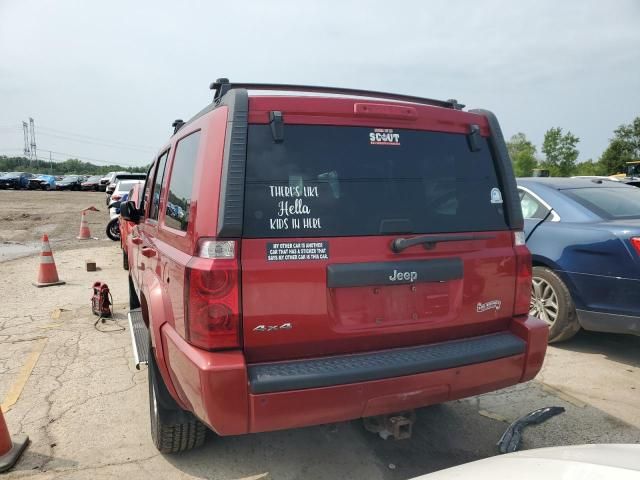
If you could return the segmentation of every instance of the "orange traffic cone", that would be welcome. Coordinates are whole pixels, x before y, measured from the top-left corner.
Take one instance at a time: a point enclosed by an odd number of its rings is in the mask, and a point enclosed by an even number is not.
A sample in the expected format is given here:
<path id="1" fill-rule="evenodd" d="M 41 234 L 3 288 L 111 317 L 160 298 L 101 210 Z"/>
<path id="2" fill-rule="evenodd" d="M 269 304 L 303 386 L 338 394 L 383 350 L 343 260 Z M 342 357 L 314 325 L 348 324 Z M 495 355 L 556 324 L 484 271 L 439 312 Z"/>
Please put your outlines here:
<path id="1" fill-rule="evenodd" d="M 49 243 L 48 235 L 44 233 L 42 240 L 42 247 L 40 260 L 40 264 L 37 282 L 33 284 L 38 287 L 42 287 L 65 284 L 65 282 L 59 280 L 55 263 Z"/>
<path id="2" fill-rule="evenodd" d="M 81 221 L 79 234 L 77 238 L 77 239 L 84 240 L 91 239 L 91 235 L 90 232 L 86 218 L 86 212 L 83 210 L 81 214 Z"/>
<path id="3" fill-rule="evenodd" d="M 4 472 L 13 467 L 28 445 L 29 440 L 28 436 L 22 434 L 12 437 L 10 436 L 7 425 L 4 419 L 1 408 L 0 409 L 0 473 Z"/>

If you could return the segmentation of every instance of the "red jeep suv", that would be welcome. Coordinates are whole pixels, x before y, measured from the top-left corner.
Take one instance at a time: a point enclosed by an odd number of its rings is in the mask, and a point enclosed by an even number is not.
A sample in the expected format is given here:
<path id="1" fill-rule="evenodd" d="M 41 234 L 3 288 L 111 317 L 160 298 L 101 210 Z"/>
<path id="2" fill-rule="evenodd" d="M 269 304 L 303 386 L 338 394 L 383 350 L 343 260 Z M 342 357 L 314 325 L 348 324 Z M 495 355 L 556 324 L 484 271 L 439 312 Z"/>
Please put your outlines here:
<path id="1" fill-rule="evenodd" d="M 547 343 L 547 324 L 528 316 L 531 284 L 531 258 L 523 239 L 523 220 L 511 164 L 496 117 L 486 110 L 466 110 L 454 100 L 442 101 L 372 91 L 270 84 L 235 84 L 223 78 L 213 83 L 214 101 L 187 122 L 174 121 L 174 134 L 160 150 L 148 173 L 142 205 L 123 204 L 122 216 L 136 223 L 127 239 L 131 312 L 129 317 L 136 365 L 148 362 L 152 439 L 161 452 L 178 452 L 202 444 L 207 427 L 222 436 L 291 428 L 401 412 L 494 390 L 534 378 L 542 365 Z"/>

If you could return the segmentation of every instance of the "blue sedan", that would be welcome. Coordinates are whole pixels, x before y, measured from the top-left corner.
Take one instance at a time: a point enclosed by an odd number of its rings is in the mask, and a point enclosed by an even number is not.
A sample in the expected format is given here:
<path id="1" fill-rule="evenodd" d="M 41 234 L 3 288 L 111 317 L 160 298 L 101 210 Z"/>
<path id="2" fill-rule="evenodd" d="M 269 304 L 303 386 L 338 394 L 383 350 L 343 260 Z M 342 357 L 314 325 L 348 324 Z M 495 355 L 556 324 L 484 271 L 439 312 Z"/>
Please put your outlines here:
<path id="1" fill-rule="evenodd" d="M 640 189 L 617 182 L 599 179 L 569 178 L 520 178 L 517 182 L 525 224 L 525 233 L 533 261 L 533 283 L 530 313 L 546 321 L 550 325 L 549 342 L 570 339 L 581 328 L 594 331 L 640 334 Z"/>

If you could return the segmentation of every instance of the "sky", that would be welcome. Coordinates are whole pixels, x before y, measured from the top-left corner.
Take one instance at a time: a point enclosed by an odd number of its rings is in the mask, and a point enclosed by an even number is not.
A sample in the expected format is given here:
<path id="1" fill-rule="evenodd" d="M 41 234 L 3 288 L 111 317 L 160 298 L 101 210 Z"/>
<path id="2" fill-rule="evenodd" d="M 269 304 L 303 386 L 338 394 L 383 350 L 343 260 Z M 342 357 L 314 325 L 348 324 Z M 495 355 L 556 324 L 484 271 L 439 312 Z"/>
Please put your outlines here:
<path id="1" fill-rule="evenodd" d="M 210 1 L 114 0 L 95 2 L 64 0 L 0 0 L 0 155 L 20 155 L 23 147 L 22 121 L 34 118 L 39 157 L 61 160 L 72 157 L 99 163 L 147 165 L 172 132 L 171 123 L 175 118 L 187 119 L 211 101 L 210 82 L 221 76 L 242 82 L 294 83 L 370 89 L 444 99 L 455 98 L 469 108 L 486 108 L 496 113 L 506 137 L 523 131 L 540 150 L 545 130 L 558 126 L 579 136 L 579 161 L 599 158 L 616 128 L 640 115 L 640 0 L 584 1 L 400 1 Z"/>

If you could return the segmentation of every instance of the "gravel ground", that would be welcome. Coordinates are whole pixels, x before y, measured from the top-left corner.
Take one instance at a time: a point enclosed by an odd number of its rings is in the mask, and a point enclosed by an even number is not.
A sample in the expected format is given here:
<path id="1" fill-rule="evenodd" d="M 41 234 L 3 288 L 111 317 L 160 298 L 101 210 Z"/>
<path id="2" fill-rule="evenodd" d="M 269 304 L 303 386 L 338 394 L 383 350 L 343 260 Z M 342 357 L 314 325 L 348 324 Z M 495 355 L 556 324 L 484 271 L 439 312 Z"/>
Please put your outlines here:
<path id="1" fill-rule="evenodd" d="M 82 208 L 94 206 L 102 212 L 88 212 L 87 219 L 92 236 L 100 239 L 105 244 L 112 242 L 106 238 L 106 211 L 105 196 L 104 192 L 40 191 L 26 191 L 0 190 L 0 262 L 29 255 L 40 250 L 42 234 L 48 233 L 52 247 L 59 251 L 79 247 L 76 238 L 79 232 Z"/>
<path id="2" fill-rule="evenodd" d="M 640 409 L 637 393 L 640 388 L 640 338 L 623 336 L 582 333 L 575 340 L 550 348 L 543 371 L 536 380 L 489 394 L 419 410 L 412 440 L 386 441 L 364 430 L 360 421 L 220 439 L 211 434 L 203 448 L 178 456 L 159 455 L 150 441 L 146 369 L 137 372 L 132 364 L 129 332 L 118 328 L 126 325 L 126 272 L 122 271 L 119 245 L 108 240 L 77 242 L 80 209 L 92 204 L 104 211 L 89 215 L 92 234 L 103 238 L 107 215 L 102 194 L 54 192 L 0 192 L 1 237 L 22 229 L 20 242 L 36 242 L 45 224 L 53 237 L 54 256 L 60 277 L 67 285 L 38 289 L 30 285 L 37 275 L 38 257 L 33 255 L 0 263 L 0 401 L 5 404 L 5 417 L 13 434 L 27 433 L 33 441 L 15 469 L 3 478 L 66 479 L 109 478 L 230 479 L 371 479 L 400 480 L 496 454 L 495 444 L 510 421 L 538 407 L 553 405 L 565 406 L 567 412 L 525 431 L 523 448 L 586 443 L 640 443 Z M 97 278 L 110 284 L 116 306 L 116 321 L 96 325 L 89 306 L 90 286 Z M 95 259 L 100 271 L 85 272 L 84 259 Z M 19 218 L 22 206 L 30 221 Z M 0 252 L 8 246 L 0 243 Z"/>

